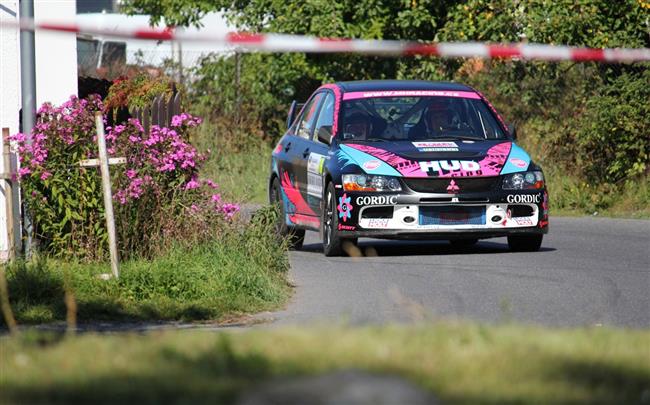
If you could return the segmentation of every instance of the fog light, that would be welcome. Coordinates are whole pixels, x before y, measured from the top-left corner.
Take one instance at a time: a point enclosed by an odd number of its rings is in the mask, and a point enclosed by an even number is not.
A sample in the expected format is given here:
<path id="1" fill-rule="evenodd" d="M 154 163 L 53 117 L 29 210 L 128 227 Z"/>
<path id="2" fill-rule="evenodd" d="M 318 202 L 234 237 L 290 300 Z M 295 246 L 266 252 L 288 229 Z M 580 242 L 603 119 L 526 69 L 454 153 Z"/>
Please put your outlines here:
<path id="1" fill-rule="evenodd" d="M 404 217 L 403 221 L 406 223 L 411 223 L 415 221 L 415 218 L 411 216 L 408 216 Z"/>
<path id="2" fill-rule="evenodd" d="M 492 223 L 493 222 L 500 222 L 502 219 L 502 217 L 498 215 L 496 215 L 491 218 Z"/>

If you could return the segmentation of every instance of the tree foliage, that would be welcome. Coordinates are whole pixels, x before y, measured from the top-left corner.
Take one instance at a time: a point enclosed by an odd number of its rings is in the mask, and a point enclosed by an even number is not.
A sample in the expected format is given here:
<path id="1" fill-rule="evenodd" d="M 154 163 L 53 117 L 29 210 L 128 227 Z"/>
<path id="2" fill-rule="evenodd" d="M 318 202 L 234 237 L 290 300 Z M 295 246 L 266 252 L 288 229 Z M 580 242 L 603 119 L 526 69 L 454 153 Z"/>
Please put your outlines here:
<path id="1" fill-rule="evenodd" d="M 209 106 L 209 111 L 227 112 L 235 105 L 245 105 L 252 116 L 259 117 L 262 127 L 270 134 L 280 135 L 287 104 L 294 98 L 303 100 L 323 81 L 391 78 L 459 81 L 473 85 L 487 95 L 509 120 L 519 123 L 522 140 L 540 161 L 568 170 L 592 181 L 613 183 L 648 172 L 649 122 L 648 105 L 650 82 L 647 63 L 610 65 L 591 63 L 555 63 L 514 61 L 444 60 L 428 57 L 390 58 L 353 55 L 285 54 L 252 53 L 241 57 L 241 76 L 238 90 L 232 87 L 235 63 L 232 57 L 206 58 L 196 72 L 198 79 L 192 89 L 200 104 Z M 650 47 L 650 3 L 640 0 L 457 0 L 450 1 L 420 0 L 361 0 L 288 2 L 279 0 L 127 0 L 126 11 L 151 14 L 153 22 L 163 21 L 171 25 L 196 25 L 203 14 L 212 11 L 224 11 L 229 20 L 242 30 L 350 38 L 443 41 L 529 42 L 594 47 Z"/>

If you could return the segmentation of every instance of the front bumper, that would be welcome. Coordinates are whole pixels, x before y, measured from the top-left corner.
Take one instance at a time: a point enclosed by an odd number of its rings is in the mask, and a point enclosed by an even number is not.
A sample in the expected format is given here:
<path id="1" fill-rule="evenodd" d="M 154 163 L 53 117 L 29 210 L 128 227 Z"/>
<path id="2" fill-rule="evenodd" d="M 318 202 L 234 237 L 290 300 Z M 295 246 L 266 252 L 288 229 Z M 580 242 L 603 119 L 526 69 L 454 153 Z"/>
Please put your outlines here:
<path id="1" fill-rule="evenodd" d="M 510 192 L 504 191 L 453 195 L 420 193 L 408 190 L 409 194 L 396 194 L 341 192 L 337 196 L 341 202 L 350 204 L 339 209 L 339 223 L 338 230 L 343 237 L 362 237 L 416 239 L 449 239 L 501 237 L 516 234 L 543 234 L 548 232 L 548 195 L 545 189 L 540 190 Z"/>

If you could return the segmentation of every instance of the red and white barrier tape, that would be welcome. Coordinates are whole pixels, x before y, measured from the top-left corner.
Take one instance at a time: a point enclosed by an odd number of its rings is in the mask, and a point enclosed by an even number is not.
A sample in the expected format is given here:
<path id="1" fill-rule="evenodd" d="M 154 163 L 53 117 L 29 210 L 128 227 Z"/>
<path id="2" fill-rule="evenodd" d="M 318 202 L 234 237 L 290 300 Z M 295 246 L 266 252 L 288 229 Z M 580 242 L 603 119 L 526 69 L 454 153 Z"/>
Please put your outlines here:
<path id="1" fill-rule="evenodd" d="M 489 44 L 474 42 L 453 42 L 425 43 L 410 41 L 383 40 L 334 39 L 282 34 L 256 34 L 237 32 L 218 35 L 213 34 L 187 33 L 170 29 L 107 29 L 81 24 L 70 24 L 55 22 L 35 22 L 31 20 L 22 20 L 18 23 L 3 23 L 3 25 L 18 27 L 22 30 L 43 30 L 103 36 L 109 36 L 115 38 L 169 41 L 207 42 L 225 44 L 244 51 L 330 53 L 349 53 L 375 55 L 427 55 L 447 58 L 468 57 L 558 61 L 568 60 L 576 61 L 625 62 L 650 61 L 650 48 L 621 48 L 601 49 L 524 43 L 516 44 Z"/>

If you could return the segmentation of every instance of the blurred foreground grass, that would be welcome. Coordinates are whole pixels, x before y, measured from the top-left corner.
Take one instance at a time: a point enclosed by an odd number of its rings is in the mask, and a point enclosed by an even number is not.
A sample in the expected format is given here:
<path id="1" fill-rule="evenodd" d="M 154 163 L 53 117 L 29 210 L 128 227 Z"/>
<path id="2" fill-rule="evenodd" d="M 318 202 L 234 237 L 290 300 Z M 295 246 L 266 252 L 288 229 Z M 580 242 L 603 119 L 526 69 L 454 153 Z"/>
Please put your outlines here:
<path id="1" fill-rule="evenodd" d="M 204 331 L 173 331 L 144 334 L 63 336 L 46 338 L 42 335 L 25 334 L 0 340 L 0 403 L 43 402 L 74 403 L 155 403 L 164 402 L 201 403 L 229 403 L 250 387 L 274 377 L 293 377 L 349 368 L 400 375 L 431 391 L 445 404 L 583 403 L 635 404 L 650 402 L 650 331 L 623 330 L 604 328 L 553 329 L 512 325 L 484 326 L 475 324 L 443 322 L 432 324 L 353 328 L 342 326 L 322 325 L 309 328 L 263 328 L 215 333 Z"/>

